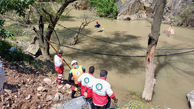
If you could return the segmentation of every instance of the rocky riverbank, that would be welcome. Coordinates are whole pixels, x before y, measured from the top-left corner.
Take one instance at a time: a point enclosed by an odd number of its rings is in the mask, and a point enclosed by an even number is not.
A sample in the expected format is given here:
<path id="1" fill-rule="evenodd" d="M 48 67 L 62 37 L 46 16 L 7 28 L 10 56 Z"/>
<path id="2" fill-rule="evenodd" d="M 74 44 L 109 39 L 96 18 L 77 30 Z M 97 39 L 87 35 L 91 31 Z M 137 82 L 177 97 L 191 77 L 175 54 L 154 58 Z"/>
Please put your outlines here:
<path id="1" fill-rule="evenodd" d="M 4 60 L 3 61 L 3 66 L 5 70 L 6 82 L 4 85 L 4 90 L 2 94 L 0 94 L 0 107 L 3 109 L 17 108 L 18 109 L 26 109 L 28 108 L 33 109 L 37 109 L 50 108 L 56 104 L 59 103 L 63 102 L 63 103 L 71 99 L 70 96 L 71 91 L 70 88 L 71 86 L 67 84 L 65 85 L 57 86 L 56 82 L 54 77 L 50 77 L 44 72 L 36 69 L 30 66 L 26 67 L 27 66 L 20 65 L 18 66 L 10 63 Z"/>

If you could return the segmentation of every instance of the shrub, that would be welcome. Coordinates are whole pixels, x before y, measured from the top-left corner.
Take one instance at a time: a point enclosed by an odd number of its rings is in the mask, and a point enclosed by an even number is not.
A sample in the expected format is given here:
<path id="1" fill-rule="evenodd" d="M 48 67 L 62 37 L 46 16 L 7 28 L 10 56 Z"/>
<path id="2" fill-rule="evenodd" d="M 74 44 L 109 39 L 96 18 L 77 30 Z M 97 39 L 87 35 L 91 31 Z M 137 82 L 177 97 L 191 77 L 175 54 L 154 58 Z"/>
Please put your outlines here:
<path id="1" fill-rule="evenodd" d="M 0 56 L 4 58 L 9 61 L 13 61 L 11 62 L 16 61 L 24 61 L 30 63 L 30 60 L 33 58 L 31 56 L 24 53 L 22 51 L 20 48 L 17 48 L 15 51 L 11 52 L 9 50 L 12 46 L 13 45 L 5 41 L 0 41 Z"/>
<path id="2" fill-rule="evenodd" d="M 14 36 L 11 32 L 7 31 L 4 27 L 4 24 L 5 20 L 1 20 L 0 18 L 0 38 L 4 38 L 4 39 L 8 37 L 13 37 Z"/>
<path id="3" fill-rule="evenodd" d="M 117 12 L 117 6 L 114 0 L 90 0 L 90 3 L 92 7 L 95 7 L 97 12 L 100 17 L 103 17 L 116 18 Z"/>

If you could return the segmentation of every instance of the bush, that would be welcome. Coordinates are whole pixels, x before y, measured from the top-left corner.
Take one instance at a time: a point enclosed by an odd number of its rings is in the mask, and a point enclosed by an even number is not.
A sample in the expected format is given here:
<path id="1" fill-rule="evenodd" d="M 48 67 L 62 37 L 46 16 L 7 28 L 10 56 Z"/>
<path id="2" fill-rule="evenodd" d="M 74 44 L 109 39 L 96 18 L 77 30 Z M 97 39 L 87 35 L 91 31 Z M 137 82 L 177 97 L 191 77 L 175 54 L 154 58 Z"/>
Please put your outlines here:
<path id="1" fill-rule="evenodd" d="M 96 8 L 97 12 L 100 17 L 103 17 L 116 18 L 117 12 L 117 6 L 114 0 L 90 0 L 91 6 Z"/>
<path id="2" fill-rule="evenodd" d="M 24 61 L 28 63 L 31 63 L 33 59 L 33 57 L 22 52 L 23 51 L 19 48 L 18 47 L 15 51 L 11 52 L 9 50 L 13 45 L 5 41 L 0 41 L 0 55 L 1 57 L 6 59 L 8 61 L 15 62 L 20 61 Z"/>
<path id="3" fill-rule="evenodd" d="M 4 27 L 4 24 L 5 20 L 1 20 L 0 18 L 0 38 L 4 38 L 4 39 L 8 37 L 13 37 L 14 36 L 11 32 L 7 31 Z"/>

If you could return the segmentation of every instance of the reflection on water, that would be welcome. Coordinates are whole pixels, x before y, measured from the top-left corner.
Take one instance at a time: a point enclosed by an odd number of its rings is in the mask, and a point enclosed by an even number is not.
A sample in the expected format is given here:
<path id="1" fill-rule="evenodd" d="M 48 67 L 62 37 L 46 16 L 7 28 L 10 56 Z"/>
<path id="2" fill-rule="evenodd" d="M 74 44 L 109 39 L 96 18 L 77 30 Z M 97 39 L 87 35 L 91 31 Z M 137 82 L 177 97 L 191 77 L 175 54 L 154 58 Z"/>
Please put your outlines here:
<path id="1" fill-rule="evenodd" d="M 145 55 L 147 44 L 147 37 L 150 32 L 151 26 L 149 22 L 143 20 L 135 21 L 127 22 L 129 21 L 120 21 L 102 18 L 98 18 L 98 20 L 104 30 L 103 34 L 98 32 L 97 33 L 98 29 L 94 28 L 95 22 L 91 23 L 84 31 L 83 33 L 89 36 L 80 35 L 80 44 L 74 46 L 75 48 L 79 48 L 83 50 L 89 51 L 93 51 L 107 53 L 117 54 L 132 55 Z M 157 65 L 156 72 L 156 76 L 157 80 L 156 85 L 154 90 L 154 94 L 152 104 L 160 106 L 163 108 L 170 107 L 173 109 L 187 109 L 186 93 L 187 93 L 194 89 L 194 67 L 192 67 L 194 63 L 194 53 L 188 53 L 190 54 L 176 55 L 164 57 L 156 57 L 155 61 Z M 108 81 L 112 84 L 113 89 L 120 101 L 120 104 L 124 104 L 128 101 L 128 97 L 127 97 L 129 89 L 138 93 L 141 94 L 143 90 L 145 73 L 144 68 L 144 58 L 130 57 L 126 58 L 122 57 L 114 57 L 97 55 L 80 52 L 68 48 L 64 48 L 66 60 L 69 62 L 73 59 L 77 59 L 79 63 L 83 65 L 88 69 L 90 65 L 94 65 L 96 68 L 95 75 L 97 78 L 101 69 L 105 69 L 109 71 L 108 77 Z M 162 54 L 178 52 L 187 50 L 186 49 L 178 50 L 172 50 L 170 49 L 189 48 L 194 48 L 194 33 L 193 28 L 189 28 L 175 27 L 175 36 L 171 38 L 167 37 L 163 32 L 169 25 L 162 25 L 161 30 L 161 34 L 159 39 L 158 48 L 164 50 L 157 50 L 156 54 Z M 70 20 L 65 21 L 61 21 L 60 24 L 65 26 L 71 29 L 77 30 L 81 23 L 79 17 L 83 11 L 78 11 L 72 10 Z M 60 26 L 57 26 L 57 31 L 63 44 L 69 44 L 72 39 L 75 32 L 65 29 Z M 54 36 L 52 40 L 57 41 Z"/>

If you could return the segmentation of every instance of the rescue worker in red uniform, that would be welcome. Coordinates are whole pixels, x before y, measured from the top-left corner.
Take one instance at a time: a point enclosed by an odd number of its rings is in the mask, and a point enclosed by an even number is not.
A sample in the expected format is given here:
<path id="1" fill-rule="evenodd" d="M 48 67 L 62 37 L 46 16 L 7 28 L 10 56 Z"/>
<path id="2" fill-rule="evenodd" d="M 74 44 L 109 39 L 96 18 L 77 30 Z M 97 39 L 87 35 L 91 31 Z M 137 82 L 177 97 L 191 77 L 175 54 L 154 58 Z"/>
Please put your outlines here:
<path id="1" fill-rule="evenodd" d="M 115 96 L 111 88 L 111 85 L 106 81 L 108 72 L 106 70 L 102 70 L 100 73 L 100 78 L 96 79 L 95 80 L 93 83 L 92 89 L 93 91 L 93 100 L 94 108 L 97 109 L 106 109 L 110 107 L 111 99 L 113 99 L 116 104 L 118 101 L 118 100 Z"/>
<path id="2" fill-rule="evenodd" d="M 62 57 L 63 51 L 61 50 L 59 50 L 57 55 L 54 56 L 54 61 L 55 69 L 57 73 L 57 84 L 60 85 L 62 80 L 63 73 L 64 69 L 64 66 Z"/>
<path id="3" fill-rule="evenodd" d="M 85 74 L 85 67 L 81 66 L 82 65 L 79 66 L 77 61 L 75 60 L 74 59 L 71 63 L 71 64 L 73 68 L 70 70 L 68 79 L 69 83 L 73 77 L 73 80 L 76 87 L 74 88 L 72 88 L 72 93 L 71 97 L 74 98 L 76 98 L 74 96 L 76 92 L 78 87 L 79 87 L 78 84 L 78 79 L 84 72 Z"/>
<path id="4" fill-rule="evenodd" d="M 87 101 L 92 104 L 92 82 L 95 81 L 95 77 L 93 75 L 95 69 L 94 66 L 90 66 L 89 68 L 89 72 L 87 73 L 82 74 L 78 79 L 78 83 L 80 87 L 81 85 L 81 95 L 84 96 L 85 96 L 86 100 Z"/>

